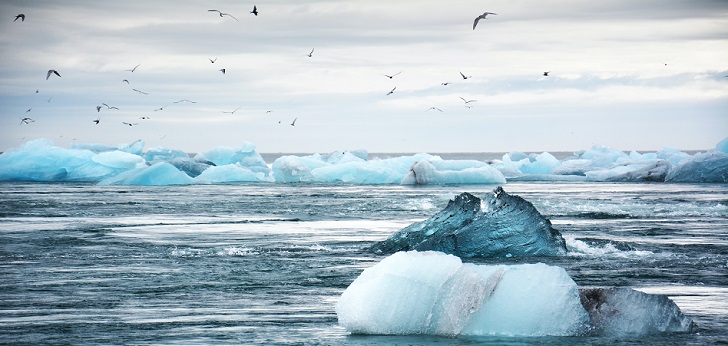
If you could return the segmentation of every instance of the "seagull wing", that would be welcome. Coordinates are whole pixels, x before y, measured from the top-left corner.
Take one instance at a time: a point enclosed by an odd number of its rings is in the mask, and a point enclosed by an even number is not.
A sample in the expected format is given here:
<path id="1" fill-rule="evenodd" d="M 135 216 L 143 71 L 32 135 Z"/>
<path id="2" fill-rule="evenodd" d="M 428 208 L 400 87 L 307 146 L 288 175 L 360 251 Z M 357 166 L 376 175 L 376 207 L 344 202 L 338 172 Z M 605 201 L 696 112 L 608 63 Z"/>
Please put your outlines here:
<path id="1" fill-rule="evenodd" d="M 480 20 L 481 19 L 485 17 L 481 15 L 482 16 L 479 16 L 474 19 L 473 25 L 473 29 L 474 31 L 477 25 Z"/>

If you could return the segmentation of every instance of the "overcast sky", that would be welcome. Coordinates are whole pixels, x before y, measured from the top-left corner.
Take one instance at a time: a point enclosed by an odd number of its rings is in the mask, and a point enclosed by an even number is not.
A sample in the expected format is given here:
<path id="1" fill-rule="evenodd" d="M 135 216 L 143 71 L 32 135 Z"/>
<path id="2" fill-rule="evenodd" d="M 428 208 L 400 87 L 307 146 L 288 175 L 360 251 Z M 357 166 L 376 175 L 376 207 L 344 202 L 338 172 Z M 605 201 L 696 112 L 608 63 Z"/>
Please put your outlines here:
<path id="1" fill-rule="evenodd" d="M 431 152 L 570 151 L 601 145 L 623 150 L 709 149 L 728 135 L 728 1 L 724 0 L 504 0 L 500 1 L 368 0 L 171 1 L 151 0 L 99 1 L 5 1 L 0 2 L 0 150 L 6 150 L 34 138 L 45 137 L 66 148 L 72 142 L 118 144 L 143 139 L 148 147 L 161 146 L 197 153 L 218 146 L 238 146 L 247 141 L 255 144 L 259 152 L 325 152 L 360 149 L 372 152 Z M 473 31 L 473 18 L 486 11 L 498 13 L 481 20 Z M 63 76 L 46 78 L 47 70 L 55 69 Z M 216 9 L 234 16 L 221 17 L 208 9 Z M 23 117 L 30 117 L 36 122 L 20 124 Z M 12 21 L 22 12 L 26 21 Z M 256 4 L 259 16 L 249 13 Z"/>

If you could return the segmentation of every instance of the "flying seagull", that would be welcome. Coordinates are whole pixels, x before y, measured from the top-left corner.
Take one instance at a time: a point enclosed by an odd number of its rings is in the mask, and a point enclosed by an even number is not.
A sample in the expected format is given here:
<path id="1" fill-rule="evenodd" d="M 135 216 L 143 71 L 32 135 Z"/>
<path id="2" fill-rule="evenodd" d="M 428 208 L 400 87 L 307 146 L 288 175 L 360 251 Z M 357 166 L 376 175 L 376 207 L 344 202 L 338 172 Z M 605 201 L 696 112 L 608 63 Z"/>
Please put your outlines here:
<path id="1" fill-rule="evenodd" d="M 311 57 L 312 57 L 313 51 L 314 53 L 315 48 L 313 48 L 311 52 L 306 56 Z"/>
<path id="2" fill-rule="evenodd" d="M 442 83 L 441 84 L 441 85 L 446 86 L 452 83 L 448 82 L 444 82 Z"/>
<path id="3" fill-rule="evenodd" d="M 465 98 L 461 97 L 460 98 L 467 104 L 473 102 L 477 102 L 477 100 L 466 100 Z"/>
<path id="4" fill-rule="evenodd" d="M 134 91 L 144 95 L 148 95 L 148 93 L 146 92 L 144 92 L 140 90 L 136 89 L 131 89 Z"/>
<path id="5" fill-rule="evenodd" d="M 218 58 L 213 59 L 215 60 L 208 58 L 209 59 L 211 63 L 215 63 L 217 59 Z"/>
<path id="6" fill-rule="evenodd" d="M 429 111 L 430 110 L 436 110 L 442 112 L 444 112 L 439 108 L 435 107 L 431 107 L 427 110 Z"/>
<path id="7" fill-rule="evenodd" d="M 97 125 L 100 123 L 100 117 L 96 117 L 98 118 L 95 120 L 92 121 Z"/>
<path id="8" fill-rule="evenodd" d="M 130 126 L 138 125 L 138 123 L 134 123 L 122 122 L 124 124 Z"/>
<path id="9" fill-rule="evenodd" d="M 235 114 L 236 110 L 237 111 L 242 107 L 239 107 L 234 110 L 232 111 L 222 111 L 222 113 Z"/>
<path id="10" fill-rule="evenodd" d="M 399 72 L 392 75 L 389 75 L 385 74 L 383 75 L 389 78 L 389 79 L 393 79 L 393 77 L 398 75 L 402 73 L 402 71 L 399 71 Z"/>
<path id="11" fill-rule="evenodd" d="M 104 103 L 101 104 L 104 106 L 106 106 L 108 110 L 114 109 L 119 110 L 119 108 L 114 106 L 109 106 L 108 104 Z"/>
<path id="12" fill-rule="evenodd" d="M 393 89 L 386 94 L 387 95 L 393 94 L 396 88 L 396 85 Z"/>
<path id="13" fill-rule="evenodd" d="M 24 124 L 28 124 L 32 122 L 36 122 L 34 120 L 28 117 L 26 117 L 21 119 L 20 125 Z"/>
<path id="14" fill-rule="evenodd" d="M 185 102 L 192 103 L 197 103 L 197 102 L 185 99 L 180 99 L 182 100 L 175 101 L 172 103 L 181 103 Z"/>
<path id="15" fill-rule="evenodd" d="M 32 109 L 33 108 L 30 108 L 24 112 L 27 113 L 31 111 Z"/>
<path id="16" fill-rule="evenodd" d="M 125 80 L 122 80 L 122 82 L 127 82 L 125 83 L 130 84 L 128 80 L 127 79 L 123 79 Z"/>
<path id="17" fill-rule="evenodd" d="M 549 76 L 550 71 L 545 71 L 547 72 L 543 72 L 543 76 Z"/>
<path id="18" fill-rule="evenodd" d="M 219 17 L 228 16 L 236 20 L 236 21 L 240 21 L 237 18 L 227 13 L 224 13 L 218 10 L 212 9 L 207 11 L 210 12 L 215 12 L 219 13 Z"/>
<path id="19" fill-rule="evenodd" d="M 59 77 L 61 77 L 62 76 L 58 73 L 59 72 L 53 69 L 49 69 L 51 70 L 48 70 L 46 80 L 48 80 L 51 75 L 54 74 L 58 76 Z"/>
<path id="20" fill-rule="evenodd" d="M 21 19 L 21 22 L 24 22 L 25 18 L 25 15 L 21 13 L 21 14 L 16 15 L 14 21 L 14 22 L 18 20 L 19 19 Z"/>
<path id="21" fill-rule="evenodd" d="M 294 126 L 295 126 L 296 120 L 297 122 L 297 118 L 298 117 L 294 118 L 293 122 L 289 125 Z"/>
<path id="22" fill-rule="evenodd" d="M 256 17 L 258 14 L 257 8 L 254 4 L 253 10 L 250 13 L 255 15 Z"/>
<path id="23" fill-rule="evenodd" d="M 219 70 L 219 71 L 223 73 L 221 74 L 225 74 L 226 73 L 226 69 L 224 68 Z"/>
<path id="24" fill-rule="evenodd" d="M 139 117 L 139 119 L 146 120 L 151 119 L 150 117 L 146 116 L 141 116 L 143 117 Z"/>
<path id="25" fill-rule="evenodd" d="M 101 112 L 100 111 L 102 107 L 100 106 L 96 106 L 97 112 Z"/>
<path id="26" fill-rule="evenodd" d="M 465 79 L 472 78 L 472 76 L 465 76 L 461 71 L 460 74 L 464 80 Z"/>
<path id="27" fill-rule="evenodd" d="M 134 68 L 126 70 L 125 71 L 135 72 L 135 70 L 141 65 L 139 64 L 134 67 Z"/>
<path id="28" fill-rule="evenodd" d="M 481 19 L 486 19 L 486 18 L 488 14 L 497 15 L 496 13 L 488 12 L 484 12 L 484 13 L 475 18 L 474 22 L 473 23 L 473 29 L 474 31 L 478 23 Z"/>

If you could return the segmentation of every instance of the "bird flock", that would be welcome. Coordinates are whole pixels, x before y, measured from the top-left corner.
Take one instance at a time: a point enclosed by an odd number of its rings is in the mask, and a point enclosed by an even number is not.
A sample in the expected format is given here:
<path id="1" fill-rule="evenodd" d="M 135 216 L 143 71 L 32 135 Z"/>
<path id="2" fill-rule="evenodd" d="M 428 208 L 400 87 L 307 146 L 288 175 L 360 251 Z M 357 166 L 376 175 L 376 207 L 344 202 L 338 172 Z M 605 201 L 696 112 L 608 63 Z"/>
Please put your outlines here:
<path id="1" fill-rule="evenodd" d="M 198 102 L 187 99 L 180 99 L 180 100 L 169 102 L 150 111 L 160 112 L 173 105 L 188 104 L 194 104 Z M 130 87 L 131 91 L 143 96 L 149 96 L 150 93 L 134 85 L 132 77 L 121 79 L 121 83 L 125 83 Z M 208 9 L 207 12 L 221 18 L 228 18 L 239 23 L 240 19 L 230 13 L 215 9 Z M 142 115 L 133 120 L 127 119 L 120 124 L 131 127 L 139 125 L 141 120 L 144 121 L 152 118 L 147 115 Z M 110 105 L 104 102 L 99 105 L 95 105 L 96 113 L 111 111 L 120 111 L 119 107 Z M 472 27 L 474 31 L 480 21 L 488 19 L 488 15 L 497 15 L 496 13 L 490 12 L 485 12 L 475 17 Z M 131 74 L 136 74 L 143 73 L 144 68 L 141 63 L 137 63 L 132 68 L 126 69 L 120 72 Z M 55 69 L 49 69 L 46 73 L 46 80 L 48 81 L 52 78 L 62 78 L 61 73 Z M 389 74 L 385 73 L 382 74 L 385 78 L 394 81 L 405 71 L 399 70 L 398 72 Z M 27 116 L 21 117 L 20 125 L 27 125 L 32 124 L 35 120 Z M 476 100 L 459 97 L 463 101 L 465 107 L 472 108 L 473 104 Z M 21 13 L 15 16 L 13 22 L 25 22 L 26 15 Z M 233 110 L 222 110 L 221 113 L 234 115 L 243 107 L 240 106 Z M 473 77 L 458 70 L 458 72 L 461 80 L 465 81 Z M 256 5 L 252 9 L 249 13 L 254 17 L 258 17 L 260 13 Z M 100 115 L 96 115 L 95 119 L 89 119 L 93 124 L 97 125 L 102 122 Z M 389 91 L 385 93 L 385 96 L 393 95 L 398 90 L 395 84 Z M 442 108 L 437 106 L 432 106 L 426 110 L 431 111 L 444 112 Z M 208 58 L 210 64 L 215 64 L 219 65 L 218 57 Z M 309 58 L 314 58 L 315 48 L 312 48 L 305 56 Z M 228 68 L 222 67 L 217 70 L 224 76 L 228 72 Z M 290 122 L 290 126 L 296 126 L 298 117 L 294 117 L 294 119 Z M 447 86 L 453 83 L 449 81 L 439 83 L 443 86 Z M 543 72 L 543 77 L 548 77 L 550 72 Z M 271 113 L 273 110 L 267 110 L 266 114 Z M 32 108 L 29 108 L 26 113 L 30 112 Z M 277 123 L 282 124 L 281 119 Z M 48 102 L 52 101 L 49 97 Z"/>

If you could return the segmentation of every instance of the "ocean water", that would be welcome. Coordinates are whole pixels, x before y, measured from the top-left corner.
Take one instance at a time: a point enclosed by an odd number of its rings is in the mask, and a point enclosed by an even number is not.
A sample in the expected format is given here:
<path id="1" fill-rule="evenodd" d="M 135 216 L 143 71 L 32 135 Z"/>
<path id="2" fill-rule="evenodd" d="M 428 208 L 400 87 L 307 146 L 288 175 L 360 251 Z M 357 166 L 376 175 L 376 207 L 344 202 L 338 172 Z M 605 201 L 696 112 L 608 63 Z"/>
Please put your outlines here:
<path id="1" fill-rule="evenodd" d="M 443 208 L 451 198 L 464 191 L 483 196 L 495 186 L 472 185 L 424 186 L 375 186 L 304 184 L 250 184 L 153 187 L 116 186 L 70 183 L 0 183 L 0 344 L 207 344 L 326 345 L 430 345 L 623 344 L 696 345 L 724 343 L 728 340 L 728 184 L 513 182 L 503 186 L 508 193 L 520 195 L 534 204 L 565 236 L 570 253 L 567 257 L 474 261 L 478 263 L 510 263 L 541 262 L 564 267 L 580 286 L 628 286 L 645 292 L 667 294 L 698 325 L 697 333 L 620 338 L 595 337 L 467 338 L 351 335 L 338 325 L 334 307 L 340 295 L 361 272 L 383 258 L 364 249 L 413 222 L 423 220 Z"/>

